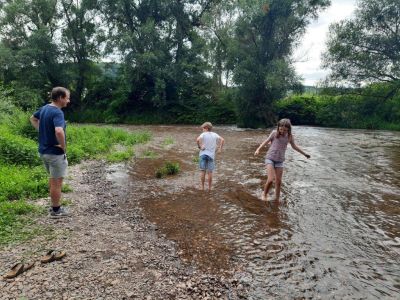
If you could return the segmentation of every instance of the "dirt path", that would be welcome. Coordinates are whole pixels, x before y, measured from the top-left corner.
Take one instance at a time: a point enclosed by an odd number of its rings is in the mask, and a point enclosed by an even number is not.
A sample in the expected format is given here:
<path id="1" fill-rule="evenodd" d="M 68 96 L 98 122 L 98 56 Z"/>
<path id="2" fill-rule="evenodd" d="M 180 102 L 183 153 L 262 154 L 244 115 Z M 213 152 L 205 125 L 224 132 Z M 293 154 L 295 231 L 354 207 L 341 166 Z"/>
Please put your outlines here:
<path id="1" fill-rule="evenodd" d="M 63 196 L 71 202 L 70 209 L 73 217 L 56 220 L 43 216 L 36 220 L 36 224 L 46 228 L 47 233 L 30 241 L 0 249 L 0 274 L 5 274 L 17 261 L 36 262 L 33 268 L 14 279 L 0 281 L 0 299 L 158 299 L 235 299 L 246 298 L 246 282 L 221 275 L 206 274 L 189 261 L 184 263 L 179 256 L 176 244 L 168 240 L 153 224 L 146 220 L 140 206 L 133 203 L 132 186 L 114 183 L 107 177 L 112 173 L 102 161 L 92 161 L 70 168 L 67 182 L 74 191 Z M 38 260 L 49 249 L 62 249 L 68 254 L 63 260 L 41 265 Z M 153 146 L 166 137 L 157 137 L 148 145 L 140 149 Z M 125 166 L 115 167 L 124 174 Z M 42 199 L 42 205 L 47 205 L 49 199 Z"/>

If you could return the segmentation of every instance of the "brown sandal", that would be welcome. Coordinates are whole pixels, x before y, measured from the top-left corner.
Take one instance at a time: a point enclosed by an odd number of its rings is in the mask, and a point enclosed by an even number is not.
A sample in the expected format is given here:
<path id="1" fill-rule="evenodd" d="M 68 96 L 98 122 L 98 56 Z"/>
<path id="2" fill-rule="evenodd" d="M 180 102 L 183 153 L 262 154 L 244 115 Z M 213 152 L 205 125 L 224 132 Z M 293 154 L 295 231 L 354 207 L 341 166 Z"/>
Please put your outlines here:
<path id="1" fill-rule="evenodd" d="M 32 263 L 28 263 L 24 264 L 20 263 L 15 264 L 7 274 L 5 275 L 4 276 L 5 279 L 9 279 L 17 277 L 17 276 L 26 271 L 30 269 L 34 266 L 34 265 L 33 261 Z"/>
<path id="2" fill-rule="evenodd" d="M 60 260 L 67 254 L 63 251 L 49 250 L 45 256 L 44 256 L 40 259 L 41 263 L 49 263 L 58 260 Z"/>
<path id="3" fill-rule="evenodd" d="M 23 272 L 23 265 L 22 263 L 18 263 L 14 265 L 7 274 L 4 275 L 5 280 L 6 279 L 9 279 L 14 278 Z"/>

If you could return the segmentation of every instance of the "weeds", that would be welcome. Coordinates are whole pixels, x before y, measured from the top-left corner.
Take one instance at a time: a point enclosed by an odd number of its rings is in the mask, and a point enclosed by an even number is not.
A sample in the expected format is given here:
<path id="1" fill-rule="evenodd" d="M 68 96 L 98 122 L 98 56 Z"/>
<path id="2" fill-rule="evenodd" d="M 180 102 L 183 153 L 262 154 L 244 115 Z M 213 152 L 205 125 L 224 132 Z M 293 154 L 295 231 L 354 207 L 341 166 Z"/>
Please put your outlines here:
<path id="1" fill-rule="evenodd" d="M 162 167 L 157 170 L 155 174 L 156 178 L 162 178 L 168 175 L 174 175 L 180 172 L 180 167 L 179 163 L 167 162 L 166 161 Z"/>

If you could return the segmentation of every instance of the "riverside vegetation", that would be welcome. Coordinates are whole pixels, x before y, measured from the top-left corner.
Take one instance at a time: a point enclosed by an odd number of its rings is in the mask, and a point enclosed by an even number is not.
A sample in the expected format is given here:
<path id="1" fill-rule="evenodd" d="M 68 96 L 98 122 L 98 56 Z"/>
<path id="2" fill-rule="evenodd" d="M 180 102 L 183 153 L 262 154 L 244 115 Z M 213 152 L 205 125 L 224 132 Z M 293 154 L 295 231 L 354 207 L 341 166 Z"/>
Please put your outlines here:
<path id="1" fill-rule="evenodd" d="M 46 196 L 48 192 L 48 180 L 37 151 L 37 133 L 31 126 L 29 122 L 30 114 L 19 109 L 3 98 L 0 102 L 0 231 L 0 245 L 22 240 L 38 233 L 41 229 L 31 225 L 32 218 L 36 215 L 45 213 L 45 208 L 35 205 L 35 199 Z M 78 163 L 84 159 L 105 159 L 111 162 L 115 162 L 130 159 L 134 153 L 133 145 L 147 142 L 152 136 L 147 132 L 128 132 L 122 129 L 93 126 L 81 126 L 73 124 L 67 127 L 68 158 L 71 165 Z M 64 186 L 63 191 L 67 192 L 72 188 Z"/>

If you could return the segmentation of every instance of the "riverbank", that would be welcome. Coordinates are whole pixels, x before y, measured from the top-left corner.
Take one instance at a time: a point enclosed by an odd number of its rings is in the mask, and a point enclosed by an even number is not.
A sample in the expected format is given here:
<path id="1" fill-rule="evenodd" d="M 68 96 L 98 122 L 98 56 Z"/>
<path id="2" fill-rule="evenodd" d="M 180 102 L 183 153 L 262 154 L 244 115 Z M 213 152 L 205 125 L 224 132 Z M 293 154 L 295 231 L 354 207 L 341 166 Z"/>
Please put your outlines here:
<path id="1" fill-rule="evenodd" d="M 72 167 L 66 182 L 73 188 L 73 192 L 65 195 L 71 204 L 70 209 L 72 217 L 54 220 L 44 216 L 37 219 L 36 224 L 46 228 L 49 232 L 28 242 L 1 248 L 0 253 L 0 273 L 4 274 L 17 262 L 35 262 L 35 266 L 31 269 L 15 278 L 0 281 L 0 291 L 1 299 L 164 299 L 237 299 L 245 297 L 245 285 L 231 278 L 203 273 L 190 264 L 180 261 L 176 245 L 158 233 L 157 228 L 145 219 L 139 205 L 124 205 L 128 190 L 107 180 L 107 170 L 103 161 L 91 161 Z M 48 249 L 60 249 L 68 254 L 63 260 L 45 264 L 38 262 Z M 49 199 L 42 199 L 43 205 L 47 205 Z"/>

